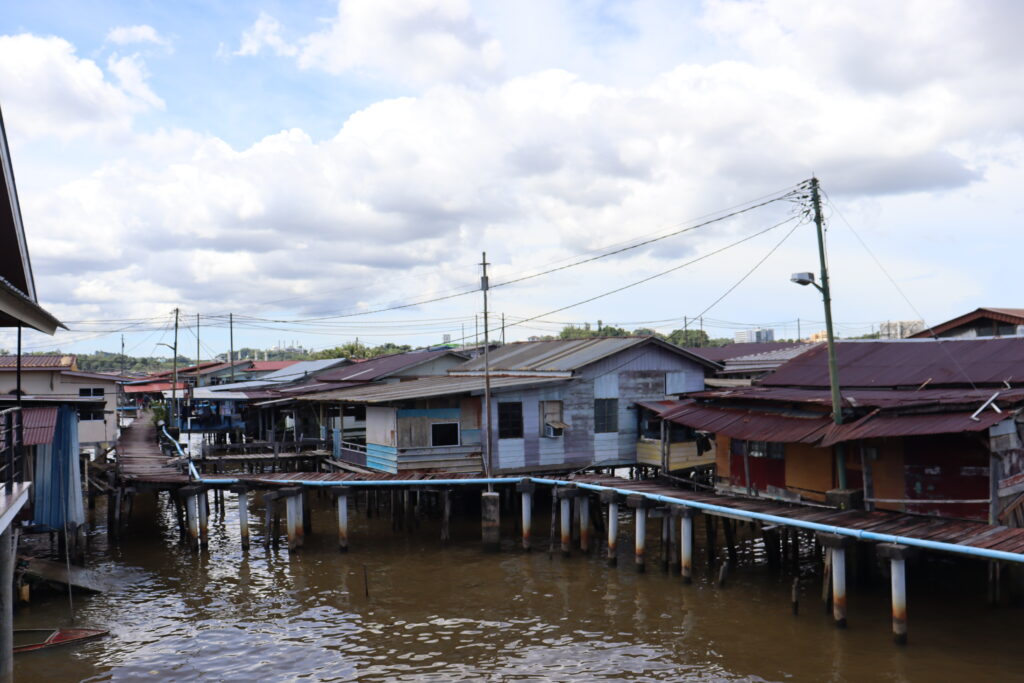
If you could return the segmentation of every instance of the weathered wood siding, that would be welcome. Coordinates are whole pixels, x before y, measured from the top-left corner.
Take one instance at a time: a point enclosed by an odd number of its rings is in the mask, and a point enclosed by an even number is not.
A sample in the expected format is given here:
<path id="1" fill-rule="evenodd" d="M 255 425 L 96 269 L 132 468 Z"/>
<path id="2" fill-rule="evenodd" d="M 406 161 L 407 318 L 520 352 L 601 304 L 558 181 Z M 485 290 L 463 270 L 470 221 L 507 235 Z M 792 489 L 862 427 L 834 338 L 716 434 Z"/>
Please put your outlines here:
<path id="1" fill-rule="evenodd" d="M 670 445 L 669 460 L 669 471 L 681 470 L 698 466 L 714 464 L 716 459 L 716 451 L 713 444 L 711 450 L 698 455 L 696 442 L 676 442 Z M 661 444 L 659 440 L 643 439 L 637 443 L 637 463 L 646 465 L 661 466 Z"/>

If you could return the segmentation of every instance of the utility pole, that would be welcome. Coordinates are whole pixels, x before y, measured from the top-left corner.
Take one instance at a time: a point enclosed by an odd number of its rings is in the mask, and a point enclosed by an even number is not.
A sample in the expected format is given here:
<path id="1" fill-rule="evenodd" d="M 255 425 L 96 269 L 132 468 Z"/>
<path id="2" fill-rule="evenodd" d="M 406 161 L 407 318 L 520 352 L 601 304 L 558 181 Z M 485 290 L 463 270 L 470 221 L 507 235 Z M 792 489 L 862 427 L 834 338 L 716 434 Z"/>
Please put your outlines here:
<path id="1" fill-rule="evenodd" d="M 698 338 L 698 342 L 697 346 L 702 348 L 703 344 L 704 334 L 703 322 L 703 318 L 704 317 L 700 316 L 699 321 L 700 330 L 700 334 Z"/>
<path id="2" fill-rule="evenodd" d="M 482 252 L 482 267 L 481 288 L 483 296 L 484 356 L 484 435 L 485 439 L 484 446 L 484 464 L 485 476 L 491 478 L 491 411 L 489 351 L 488 316 L 488 292 L 489 286 L 487 270 L 486 252 Z M 493 486 L 488 483 L 488 491 L 493 491 Z"/>
<path id="3" fill-rule="evenodd" d="M 800 318 L 797 318 L 797 325 L 798 331 L 797 340 L 798 342 L 802 341 L 801 322 Z"/>
<path id="4" fill-rule="evenodd" d="M 506 343 L 505 332 L 505 316 L 504 311 L 501 315 L 502 324 L 501 331 L 501 342 L 503 346 Z"/>
<path id="5" fill-rule="evenodd" d="M 831 396 L 834 424 L 842 425 L 842 411 L 836 352 L 833 328 L 829 279 L 825 249 L 823 221 L 819 189 L 819 180 L 815 177 L 811 178 L 811 197 L 814 214 L 820 263 L 821 279 L 820 290 L 823 297 L 825 317 Z M 836 446 L 835 456 L 839 489 L 847 489 L 847 483 L 844 447 L 840 444 Z"/>
<path id="6" fill-rule="evenodd" d="M 126 369 L 125 344 L 124 340 L 124 336 L 125 335 L 121 334 L 121 376 L 124 377 Z"/>
<path id="7" fill-rule="evenodd" d="M 193 389 L 193 398 L 194 396 L 194 391 L 199 387 L 200 379 L 200 314 L 196 313 L 196 355 L 195 378 Z"/>
<path id="8" fill-rule="evenodd" d="M 178 345 L 179 317 L 179 308 L 174 309 L 175 317 L 174 339 L 173 358 L 172 391 L 172 404 L 171 408 L 173 412 L 168 417 L 168 421 L 172 428 L 177 427 L 177 394 L 178 378 L 177 367 Z"/>
<path id="9" fill-rule="evenodd" d="M 229 353 L 230 373 L 230 377 L 232 384 L 235 380 L 234 356 L 233 333 L 233 313 L 229 313 Z"/>

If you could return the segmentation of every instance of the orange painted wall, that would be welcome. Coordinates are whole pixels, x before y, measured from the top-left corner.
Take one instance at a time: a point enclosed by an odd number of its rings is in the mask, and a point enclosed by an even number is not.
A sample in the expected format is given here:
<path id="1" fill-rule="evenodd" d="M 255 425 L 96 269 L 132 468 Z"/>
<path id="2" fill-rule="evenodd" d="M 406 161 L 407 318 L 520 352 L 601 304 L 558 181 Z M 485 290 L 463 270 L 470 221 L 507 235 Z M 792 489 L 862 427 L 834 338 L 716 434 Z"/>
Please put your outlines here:
<path id="1" fill-rule="evenodd" d="M 807 444 L 791 443 L 785 445 L 785 480 L 787 488 L 796 492 L 806 499 L 823 502 L 825 497 L 823 492 L 833 488 L 833 456 L 830 448 L 817 448 Z"/>
<path id="2" fill-rule="evenodd" d="M 715 440 L 716 468 L 716 477 L 727 480 L 731 475 L 730 462 L 731 438 L 726 436 L 717 435 Z"/>
<path id="3" fill-rule="evenodd" d="M 878 449 L 878 457 L 872 464 L 872 475 L 875 498 L 905 499 L 905 477 L 902 439 L 895 438 L 891 439 L 874 440 L 868 443 Z M 902 511 L 906 507 L 902 504 L 884 503 L 875 505 L 879 509 Z"/>

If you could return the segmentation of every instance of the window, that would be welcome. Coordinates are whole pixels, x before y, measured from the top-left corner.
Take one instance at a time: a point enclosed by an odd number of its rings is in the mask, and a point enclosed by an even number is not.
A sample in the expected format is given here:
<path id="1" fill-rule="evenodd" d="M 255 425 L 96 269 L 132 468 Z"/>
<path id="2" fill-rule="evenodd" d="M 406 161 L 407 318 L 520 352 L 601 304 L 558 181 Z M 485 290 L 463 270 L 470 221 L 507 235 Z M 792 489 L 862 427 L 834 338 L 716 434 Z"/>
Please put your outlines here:
<path id="1" fill-rule="evenodd" d="M 540 435 L 551 438 L 562 436 L 564 430 L 568 425 L 565 424 L 563 418 L 563 401 L 539 401 L 540 417 Z"/>
<path id="2" fill-rule="evenodd" d="M 595 433 L 618 432 L 618 399 L 595 399 L 595 424 L 594 429 Z"/>
<path id="3" fill-rule="evenodd" d="M 731 449 L 732 455 L 743 455 L 744 445 L 747 449 L 747 453 L 750 457 L 759 458 L 780 459 L 784 459 L 784 444 L 776 442 L 754 441 L 746 441 L 738 439 L 733 439 Z"/>
<path id="4" fill-rule="evenodd" d="M 104 388 L 79 388 L 79 397 L 104 397 L 105 393 Z"/>
<path id="5" fill-rule="evenodd" d="M 498 439 L 504 439 L 523 438 L 523 427 L 522 402 L 500 402 L 498 405 Z"/>
<path id="6" fill-rule="evenodd" d="M 103 409 L 81 408 L 79 411 L 79 421 L 102 421 L 105 417 Z"/>
<path id="7" fill-rule="evenodd" d="M 433 423 L 431 426 L 431 446 L 459 446 L 459 423 Z"/>

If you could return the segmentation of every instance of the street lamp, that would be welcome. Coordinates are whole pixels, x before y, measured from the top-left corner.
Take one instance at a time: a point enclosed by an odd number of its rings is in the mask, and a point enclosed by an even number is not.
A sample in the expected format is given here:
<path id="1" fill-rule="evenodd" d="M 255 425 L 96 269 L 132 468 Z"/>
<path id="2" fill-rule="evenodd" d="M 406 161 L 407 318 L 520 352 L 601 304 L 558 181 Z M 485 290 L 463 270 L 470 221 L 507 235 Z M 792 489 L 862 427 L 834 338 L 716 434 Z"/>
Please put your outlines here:
<path id="1" fill-rule="evenodd" d="M 825 251 L 818 179 L 811 178 L 811 197 L 816 230 L 820 264 L 821 284 L 815 283 L 815 275 L 811 272 L 794 273 L 791 277 L 791 281 L 802 286 L 812 285 L 821 292 L 824 305 L 830 386 L 834 425 L 842 425 L 842 411 L 831 309 L 831 302 L 828 272 Z M 845 450 L 842 444 L 837 444 L 835 454 L 839 489 L 847 489 L 847 482 L 845 460 Z"/>

